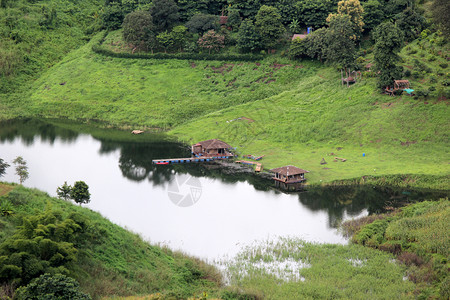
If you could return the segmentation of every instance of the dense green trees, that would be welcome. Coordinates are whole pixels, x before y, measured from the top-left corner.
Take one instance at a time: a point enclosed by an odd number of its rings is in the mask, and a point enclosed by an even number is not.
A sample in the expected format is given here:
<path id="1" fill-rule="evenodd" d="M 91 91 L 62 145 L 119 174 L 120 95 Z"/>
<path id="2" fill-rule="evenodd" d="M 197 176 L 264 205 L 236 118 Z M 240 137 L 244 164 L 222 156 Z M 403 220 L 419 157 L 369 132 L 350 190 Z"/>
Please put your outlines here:
<path id="1" fill-rule="evenodd" d="M 70 195 L 72 188 L 72 186 L 68 185 L 66 181 L 65 181 L 63 185 L 57 188 L 57 193 L 58 197 L 63 199 L 67 201 L 68 200 L 70 199 Z"/>
<path id="2" fill-rule="evenodd" d="M 241 24 L 237 36 L 237 42 L 236 47 L 242 52 L 253 52 L 260 48 L 260 37 L 251 19 L 245 19 Z"/>
<path id="3" fill-rule="evenodd" d="M 337 0 L 301 0 L 295 3 L 297 12 L 297 16 L 299 17 L 302 24 L 308 27 L 320 28 L 326 24 L 326 20 L 329 14 L 336 11 Z"/>
<path id="4" fill-rule="evenodd" d="M 278 11 L 275 7 L 263 5 L 258 12 L 256 16 L 255 27 L 256 30 L 260 36 L 262 45 L 265 49 L 269 49 L 274 48 L 278 43 L 282 35 L 286 31 L 281 21 L 281 17 Z"/>
<path id="5" fill-rule="evenodd" d="M 178 8 L 176 4 L 173 0 L 153 0 L 152 5 L 150 11 L 153 18 L 153 22 L 155 26 L 157 32 L 161 32 L 166 30 L 170 31 L 176 24 L 179 20 Z"/>
<path id="6" fill-rule="evenodd" d="M 131 44 L 136 48 L 142 50 L 148 51 L 148 49 L 153 49 L 155 46 L 155 37 L 153 21 L 151 14 L 147 11 L 136 11 L 131 13 L 126 16 L 122 25 L 123 27 L 123 36 L 125 41 Z"/>
<path id="7" fill-rule="evenodd" d="M 218 30 L 219 26 L 219 17 L 214 15 L 199 13 L 200 14 L 195 14 L 186 24 L 186 26 L 192 34 L 193 33 L 198 33 L 202 34 L 210 30 Z"/>
<path id="8" fill-rule="evenodd" d="M 450 6 L 448 2 L 448 0 L 434 0 L 431 7 L 432 14 L 433 16 L 434 22 L 436 22 L 442 31 L 446 33 L 448 37 L 450 34 Z"/>
<path id="9" fill-rule="evenodd" d="M 378 78 L 378 87 L 382 89 L 388 86 L 393 86 L 393 80 L 401 77 L 402 72 L 402 68 L 398 66 L 399 58 L 398 54 L 403 46 L 403 32 L 394 24 L 390 22 L 385 22 L 376 27 L 375 31 L 373 33 L 373 38 L 375 39 L 374 56 L 375 67 L 380 71 Z"/>

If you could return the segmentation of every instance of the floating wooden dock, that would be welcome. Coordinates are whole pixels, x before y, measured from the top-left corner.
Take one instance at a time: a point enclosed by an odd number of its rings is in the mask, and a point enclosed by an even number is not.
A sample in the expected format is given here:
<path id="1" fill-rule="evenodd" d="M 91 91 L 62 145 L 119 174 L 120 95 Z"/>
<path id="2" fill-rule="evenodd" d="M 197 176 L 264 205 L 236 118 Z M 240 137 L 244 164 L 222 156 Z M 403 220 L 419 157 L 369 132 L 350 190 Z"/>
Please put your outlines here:
<path id="1" fill-rule="evenodd" d="M 251 165 L 256 165 L 255 171 L 258 172 L 262 171 L 263 167 L 261 163 L 257 162 L 241 160 L 235 162 L 238 163 L 239 163 Z"/>
<path id="2" fill-rule="evenodd" d="M 232 156 L 227 156 L 223 155 L 225 156 L 207 156 L 201 157 L 179 158 L 160 159 L 152 160 L 153 165 L 154 164 L 159 164 L 164 165 L 169 164 L 188 163 L 205 162 L 209 162 L 214 160 L 223 159 L 228 159 L 234 157 Z"/>

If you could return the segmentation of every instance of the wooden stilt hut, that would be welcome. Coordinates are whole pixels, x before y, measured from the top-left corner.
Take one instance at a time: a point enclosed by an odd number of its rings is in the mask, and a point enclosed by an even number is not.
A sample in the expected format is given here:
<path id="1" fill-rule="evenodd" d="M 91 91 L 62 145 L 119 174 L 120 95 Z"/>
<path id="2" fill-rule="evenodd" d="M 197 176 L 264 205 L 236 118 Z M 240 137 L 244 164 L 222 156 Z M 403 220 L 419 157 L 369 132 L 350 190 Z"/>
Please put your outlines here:
<path id="1" fill-rule="evenodd" d="M 232 156 L 232 154 L 229 149 L 233 148 L 228 144 L 224 142 L 217 139 L 212 139 L 210 140 L 202 141 L 197 143 L 197 144 L 192 145 L 192 154 L 195 156 L 218 156 L 222 155 L 227 156 Z"/>
<path id="2" fill-rule="evenodd" d="M 309 171 L 301 169 L 297 167 L 291 165 L 269 170 L 275 174 L 273 178 L 276 181 L 282 182 L 287 184 L 296 183 L 302 182 L 306 180 L 305 175 L 307 173 L 309 173 Z"/>

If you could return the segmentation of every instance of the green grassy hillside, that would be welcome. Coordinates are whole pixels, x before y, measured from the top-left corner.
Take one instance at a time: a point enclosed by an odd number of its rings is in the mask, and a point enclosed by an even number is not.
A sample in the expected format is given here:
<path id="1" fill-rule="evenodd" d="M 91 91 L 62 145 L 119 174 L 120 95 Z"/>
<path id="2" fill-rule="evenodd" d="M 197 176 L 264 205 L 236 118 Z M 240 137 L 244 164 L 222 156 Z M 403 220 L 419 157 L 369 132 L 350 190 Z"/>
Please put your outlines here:
<path id="1" fill-rule="evenodd" d="M 0 281 L 3 285 L 0 289 L 0 298 L 9 285 L 14 286 L 26 284 L 29 279 L 41 275 L 46 265 L 45 261 L 49 261 L 51 265 L 44 270 L 51 273 L 65 273 L 75 278 L 80 284 L 83 291 L 90 294 L 94 299 L 110 295 L 124 296 L 159 292 L 179 299 L 201 293 L 205 290 L 216 290 L 220 284 L 221 276 L 215 269 L 199 260 L 149 244 L 140 237 L 112 223 L 97 213 L 85 208 L 74 205 L 68 202 L 50 197 L 45 193 L 32 189 L 0 183 L 0 259 L 2 263 L 0 269 Z M 20 273 L 8 272 L 5 268 L 18 263 L 12 257 L 23 256 L 24 263 Z M 55 250 L 68 261 L 58 267 L 54 258 L 48 259 Z M 23 229 L 36 226 L 31 237 Z M 40 242 L 42 238 L 52 247 L 44 245 Z M 42 250 L 35 251 L 38 247 Z"/>
<path id="2" fill-rule="evenodd" d="M 15 115 L 63 118 L 85 121 L 100 121 L 103 125 L 123 128 L 164 129 L 188 143 L 214 138 L 220 138 L 232 145 L 242 154 L 265 155 L 263 162 L 265 169 L 292 164 L 311 171 L 308 177 L 309 183 L 320 183 L 357 178 L 368 175 L 381 176 L 380 183 L 443 189 L 449 189 L 448 127 L 447 73 L 442 73 L 447 45 L 441 41 L 432 45 L 440 56 L 433 60 L 414 56 L 414 50 L 439 38 L 432 35 L 409 45 L 402 55 L 406 71 L 411 62 L 424 65 L 423 78 L 415 78 L 419 72 L 415 66 L 410 73 L 405 72 L 417 92 L 415 97 L 403 96 L 390 97 L 379 93 L 375 88 L 375 78 L 365 77 L 350 88 L 340 85 L 340 75 L 335 69 L 310 61 L 291 61 L 278 56 L 271 56 L 258 63 L 242 62 L 231 63 L 204 61 L 122 59 L 107 57 L 93 53 L 90 47 L 100 39 L 99 34 L 91 43 L 71 53 L 34 83 L 28 96 L 19 99 L 1 100 L 0 105 L 7 108 L 0 111 L 0 118 L 10 118 Z M 428 82 L 424 74 L 429 68 L 435 79 Z M 335 157 L 346 158 L 346 162 L 335 161 Z M 328 164 L 320 165 L 323 157 Z M 370 61 L 370 53 L 366 59 Z"/>

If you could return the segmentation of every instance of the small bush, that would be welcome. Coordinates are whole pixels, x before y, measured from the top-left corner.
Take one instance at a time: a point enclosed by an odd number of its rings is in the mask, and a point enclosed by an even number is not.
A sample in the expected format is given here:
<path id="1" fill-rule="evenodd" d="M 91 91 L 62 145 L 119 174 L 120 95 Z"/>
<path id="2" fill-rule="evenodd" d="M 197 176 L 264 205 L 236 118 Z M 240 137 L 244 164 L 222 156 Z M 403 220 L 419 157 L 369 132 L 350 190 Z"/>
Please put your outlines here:
<path id="1" fill-rule="evenodd" d="M 405 251 L 398 256 L 398 260 L 405 264 L 405 265 L 409 266 L 413 265 L 420 266 L 423 264 L 423 259 L 418 256 L 414 253 L 407 252 Z"/>
<path id="2" fill-rule="evenodd" d="M 444 69 L 446 69 L 448 67 L 448 63 L 442 63 L 438 65 L 440 66 L 440 67 Z"/>
<path id="3" fill-rule="evenodd" d="M 431 62 L 435 61 L 436 60 L 436 56 L 432 55 L 433 56 L 428 57 L 428 61 Z"/>
<path id="4" fill-rule="evenodd" d="M 407 70 L 404 71 L 404 77 L 410 77 L 411 75 L 411 71 L 407 69 Z"/>

